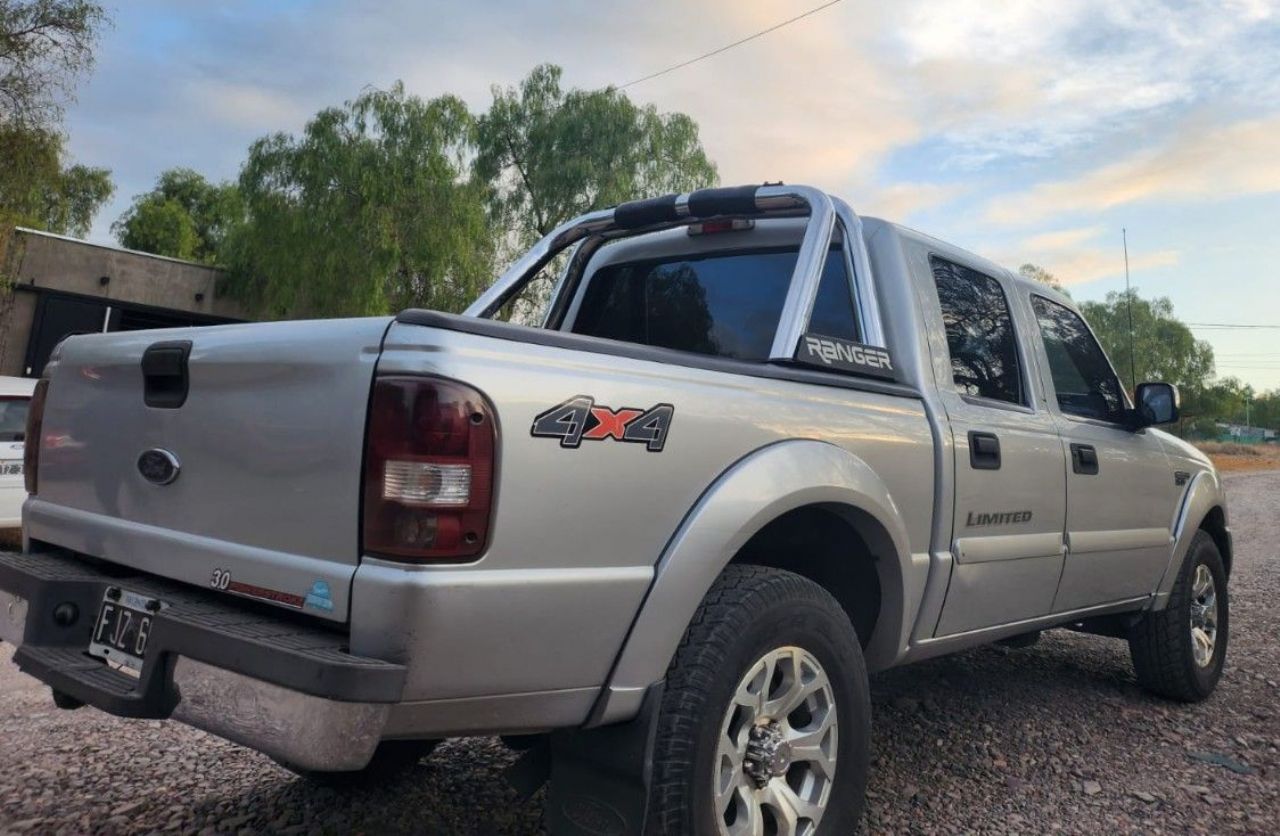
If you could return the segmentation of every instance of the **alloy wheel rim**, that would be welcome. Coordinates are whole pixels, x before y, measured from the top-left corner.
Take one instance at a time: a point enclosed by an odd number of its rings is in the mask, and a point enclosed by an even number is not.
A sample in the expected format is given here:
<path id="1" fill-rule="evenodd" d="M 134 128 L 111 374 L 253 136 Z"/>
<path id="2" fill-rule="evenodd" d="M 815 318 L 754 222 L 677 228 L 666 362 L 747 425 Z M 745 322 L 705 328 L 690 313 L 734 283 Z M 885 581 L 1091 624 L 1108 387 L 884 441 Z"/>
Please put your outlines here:
<path id="1" fill-rule="evenodd" d="M 1190 608 L 1190 631 L 1193 655 L 1196 665 L 1201 668 L 1207 668 L 1212 664 L 1216 651 L 1216 642 L 1218 631 L 1218 609 L 1215 580 L 1207 565 L 1199 564 L 1196 569 L 1192 584 Z"/>
<path id="2" fill-rule="evenodd" d="M 740 681 L 728 705 L 720 728 L 712 778 L 716 819 L 720 836 L 774 835 L 781 836 L 814 836 L 830 800 L 835 772 L 839 730 L 836 703 L 830 679 L 817 659 L 803 648 L 788 646 L 769 651 L 754 663 Z"/>

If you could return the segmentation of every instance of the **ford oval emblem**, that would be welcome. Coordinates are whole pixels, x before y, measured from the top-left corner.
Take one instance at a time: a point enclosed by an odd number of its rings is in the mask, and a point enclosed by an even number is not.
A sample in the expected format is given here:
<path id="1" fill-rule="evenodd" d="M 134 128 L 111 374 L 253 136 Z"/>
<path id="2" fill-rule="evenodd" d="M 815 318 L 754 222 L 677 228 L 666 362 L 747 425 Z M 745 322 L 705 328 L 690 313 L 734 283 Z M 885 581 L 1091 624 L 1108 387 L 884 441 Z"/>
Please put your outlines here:
<path id="1" fill-rule="evenodd" d="M 137 468 L 140 474 L 148 481 L 157 485 L 167 485 L 173 482 L 179 475 L 181 466 L 179 460 L 172 452 L 159 448 L 153 448 L 142 452 L 137 461 Z"/>

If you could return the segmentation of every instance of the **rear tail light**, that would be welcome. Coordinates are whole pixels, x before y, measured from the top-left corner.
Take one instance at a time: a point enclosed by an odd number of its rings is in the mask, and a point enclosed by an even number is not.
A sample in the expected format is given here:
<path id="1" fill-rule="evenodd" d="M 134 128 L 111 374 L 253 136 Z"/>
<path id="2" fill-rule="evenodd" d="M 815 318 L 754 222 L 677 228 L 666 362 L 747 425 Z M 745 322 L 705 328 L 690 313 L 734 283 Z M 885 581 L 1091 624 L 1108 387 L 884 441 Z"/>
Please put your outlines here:
<path id="1" fill-rule="evenodd" d="M 29 405 L 24 442 L 24 480 L 27 493 L 34 495 L 37 491 L 37 474 L 42 435 L 43 416 L 49 382 L 48 378 L 43 378 L 36 383 Z"/>
<path id="2" fill-rule="evenodd" d="M 487 542 L 492 501 L 496 432 L 493 410 L 478 391 L 457 382 L 427 377 L 389 376 L 376 379 L 371 403 L 365 454 L 363 529 L 363 553 L 412 561 L 464 561 L 481 554 Z"/>

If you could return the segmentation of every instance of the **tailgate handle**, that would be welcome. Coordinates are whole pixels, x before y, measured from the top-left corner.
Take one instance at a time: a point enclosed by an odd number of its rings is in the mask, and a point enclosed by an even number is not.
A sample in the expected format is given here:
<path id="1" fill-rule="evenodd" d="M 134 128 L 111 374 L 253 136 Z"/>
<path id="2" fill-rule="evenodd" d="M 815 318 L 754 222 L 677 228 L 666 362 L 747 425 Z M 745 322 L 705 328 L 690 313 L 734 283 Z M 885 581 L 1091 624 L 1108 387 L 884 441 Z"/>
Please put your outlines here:
<path id="1" fill-rule="evenodd" d="M 189 388 L 188 359 L 192 344 L 191 340 L 161 342 L 153 344 L 146 349 L 142 356 L 141 367 L 144 378 L 144 402 L 148 407 L 176 409 L 182 406 L 186 400 Z"/>

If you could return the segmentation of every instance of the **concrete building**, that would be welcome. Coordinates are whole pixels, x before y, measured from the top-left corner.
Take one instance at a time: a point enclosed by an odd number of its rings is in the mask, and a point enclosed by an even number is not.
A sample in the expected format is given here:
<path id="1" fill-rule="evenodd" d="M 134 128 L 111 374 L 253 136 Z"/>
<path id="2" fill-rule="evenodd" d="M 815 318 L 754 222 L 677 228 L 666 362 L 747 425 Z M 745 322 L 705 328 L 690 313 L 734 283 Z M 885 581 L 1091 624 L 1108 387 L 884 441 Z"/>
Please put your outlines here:
<path id="1" fill-rule="evenodd" d="M 0 375 L 39 377 L 55 344 L 69 334 L 217 324 L 245 320 L 244 312 L 236 302 L 217 294 L 219 271 L 205 265 L 107 246 L 19 227 L 14 232 L 0 265 Z"/>

